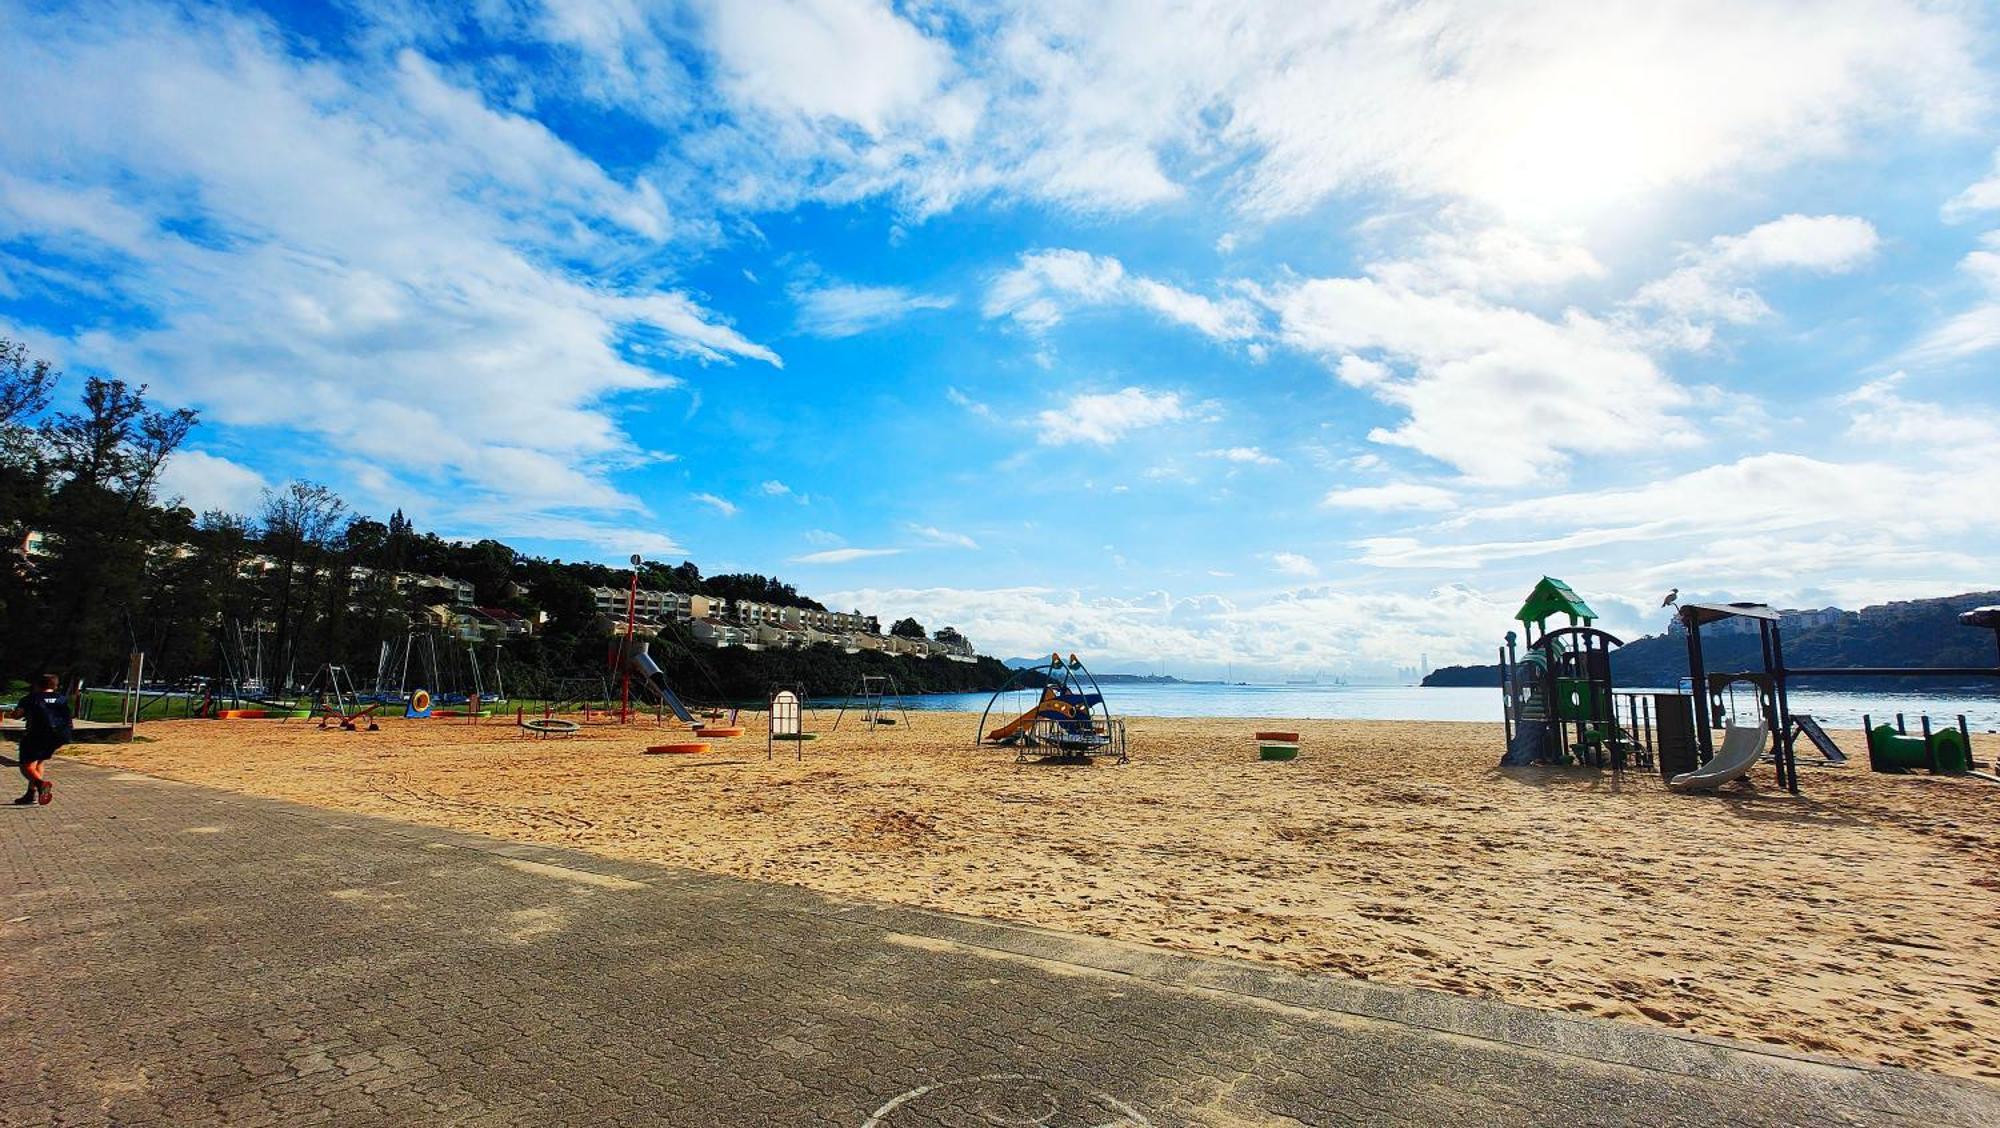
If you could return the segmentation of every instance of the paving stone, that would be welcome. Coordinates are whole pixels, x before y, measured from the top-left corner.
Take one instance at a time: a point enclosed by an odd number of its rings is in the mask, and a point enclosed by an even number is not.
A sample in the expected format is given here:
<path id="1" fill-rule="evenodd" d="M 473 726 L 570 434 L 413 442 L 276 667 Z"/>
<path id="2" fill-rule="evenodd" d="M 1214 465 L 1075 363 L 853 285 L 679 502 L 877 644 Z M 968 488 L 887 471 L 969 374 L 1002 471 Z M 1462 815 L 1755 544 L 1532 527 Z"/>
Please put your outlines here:
<path id="1" fill-rule="evenodd" d="M 1315 977 L 869 903 L 160 782 L 65 763 L 59 804 L 0 812 L 0 1053 L 9 1064 L 0 1117 L 5 1125 L 877 1125 L 1479 1124 L 1564 1121 L 1614 1124 L 2000 1123 L 2000 1090 L 1979 1083 L 1845 1064 L 1428 993 Z M 642 882 L 626 889 L 565 878 L 564 869 Z"/>

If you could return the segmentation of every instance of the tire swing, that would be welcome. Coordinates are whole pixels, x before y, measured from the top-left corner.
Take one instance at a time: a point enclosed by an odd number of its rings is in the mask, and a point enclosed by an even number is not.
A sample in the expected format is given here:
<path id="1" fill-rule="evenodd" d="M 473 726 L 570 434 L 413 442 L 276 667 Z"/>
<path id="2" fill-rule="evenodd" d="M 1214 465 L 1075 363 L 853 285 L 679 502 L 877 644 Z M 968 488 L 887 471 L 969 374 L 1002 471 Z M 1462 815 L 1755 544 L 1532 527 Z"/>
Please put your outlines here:
<path id="1" fill-rule="evenodd" d="M 579 732 L 581 727 L 577 722 L 556 718 L 533 718 L 519 721 L 519 726 L 529 734 L 538 738 L 569 737 Z"/>
<path id="2" fill-rule="evenodd" d="M 710 750 L 710 745 L 704 741 L 670 743 L 650 746 L 645 749 L 645 754 L 651 755 L 674 754 L 696 754 L 705 753 Z"/>

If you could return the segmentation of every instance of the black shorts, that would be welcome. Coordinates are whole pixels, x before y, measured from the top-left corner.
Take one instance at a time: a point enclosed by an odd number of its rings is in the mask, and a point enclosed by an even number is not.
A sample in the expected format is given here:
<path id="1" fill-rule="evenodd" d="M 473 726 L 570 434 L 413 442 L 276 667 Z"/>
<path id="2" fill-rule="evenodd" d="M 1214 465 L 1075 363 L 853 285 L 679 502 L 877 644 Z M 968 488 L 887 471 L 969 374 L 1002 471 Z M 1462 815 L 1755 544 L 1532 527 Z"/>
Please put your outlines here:
<path id="1" fill-rule="evenodd" d="M 56 750 L 51 748 L 31 748 L 24 745 L 20 748 L 19 759 L 23 764 L 47 761 L 52 758 Z"/>

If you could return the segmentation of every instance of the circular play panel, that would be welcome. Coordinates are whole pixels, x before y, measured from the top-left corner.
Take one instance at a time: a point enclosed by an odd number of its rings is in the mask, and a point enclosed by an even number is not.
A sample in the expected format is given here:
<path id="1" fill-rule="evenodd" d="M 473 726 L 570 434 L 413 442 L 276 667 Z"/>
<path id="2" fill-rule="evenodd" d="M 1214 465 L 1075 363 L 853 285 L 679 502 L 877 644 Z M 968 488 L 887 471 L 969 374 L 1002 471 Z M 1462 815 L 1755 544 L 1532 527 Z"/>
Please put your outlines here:
<path id="1" fill-rule="evenodd" d="M 704 753 L 710 750 L 709 744 L 703 741 L 670 743 L 651 746 L 645 749 L 646 754 L 652 755 L 675 754 L 695 754 Z"/>
<path id="2" fill-rule="evenodd" d="M 1151 1128 L 1151 1122 L 1137 1110 L 1114 1097 L 1071 1080 L 1027 1074 L 998 1074 L 926 1084 L 888 1100 L 863 1122 L 863 1128 L 894 1128 L 905 1125 L 953 1125 L 1034 1126 L 1038 1128 Z"/>

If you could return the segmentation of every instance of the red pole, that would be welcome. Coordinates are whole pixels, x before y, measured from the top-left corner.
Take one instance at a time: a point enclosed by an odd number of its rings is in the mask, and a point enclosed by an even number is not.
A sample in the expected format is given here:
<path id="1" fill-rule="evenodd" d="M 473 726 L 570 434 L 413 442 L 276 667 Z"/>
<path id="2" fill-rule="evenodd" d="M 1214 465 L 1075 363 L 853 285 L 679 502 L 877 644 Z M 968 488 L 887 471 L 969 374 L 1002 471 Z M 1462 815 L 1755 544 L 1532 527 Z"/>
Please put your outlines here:
<path id="1" fill-rule="evenodd" d="M 636 599 L 638 580 L 636 556 L 628 599 L 628 614 L 626 626 L 626 640 L 622 652 L 622 691 L 620 723 L 629 723 L 630 715 L 631 648 L 635 641 Z"/>

